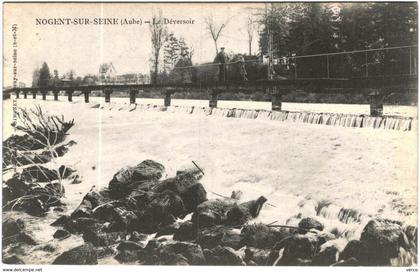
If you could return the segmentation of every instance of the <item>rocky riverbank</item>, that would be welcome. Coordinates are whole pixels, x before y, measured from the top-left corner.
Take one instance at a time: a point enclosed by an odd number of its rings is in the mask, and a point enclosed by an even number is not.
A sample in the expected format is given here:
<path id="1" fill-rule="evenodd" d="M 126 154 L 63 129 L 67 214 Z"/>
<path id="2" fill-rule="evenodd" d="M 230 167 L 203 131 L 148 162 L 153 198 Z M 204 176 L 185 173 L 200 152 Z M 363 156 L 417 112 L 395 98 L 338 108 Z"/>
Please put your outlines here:
<path id="1" fill-rule="evenodd" d="M 377 265 L 382 266 L 390 265 L 392 259 L 408 252 L 415 254 L 417 246 L 417 227 L 403 227 L 401 223 L 373 217 L 364 228 L 360 240 L 350 240 L 342 250 L 333 243 L 338 238 L 335 233 L 324 231 L 324 225 L 314 218 L 307 217 L 289 221 L 288 225 L 260 224 L 250 222 L 253 218 L 257 217 L 269 200 L 262 196 L 255 200 L 241 200 L 241 191 L 232 192 L 232 197 L 208 200 L 206 190 L 200 182 L 202 175 L 201 169 L 195 168 L 178 171 L 175 177 L 160 180 L 166 168 L 156 161 L 146 160 L 137 165 L 126 167 L 115 173 L 107 188 L 100 190 L 94 187 L 85 195 L 79 206 L 69 215 L 63 215 L 51 224 L 58 229 L 53 235 L 54 239 L 64 240 L 74 235 L 83 237 L 84 244 L 64 252 L 54 260 L 52 264 L 98 264 L 98 259 L 112 257 L 122 264 L 171 265 L 274 265 L 359 266 Z M 24 221 L 10 219 L 3 222 L 5 244 L 21 242 L 32 244 L 36 243 L 25 231 Z M 23 263 L 16 255 L 4 260 L 10 263 Z"/>
<path id="2" fill-rule="evenodd" d="M 67 145 L 67 153 L 38 165 L 59 174 L 61 165 L 78 170 L 60 181 L 66 194 L 59 198 L 63 205 L 49 207 L 37 216 L 28 215 L 26 209 L 19 212 L 3 209 L 3 230 L 18 230 L 3 233 L 3 258 L 5 263 L 49 264 L 62 262 L 112 264 L 164 264 L 331 265 L 335 264 L 408 266 L 416 264 L 417 230 L 411 218 L 416 216 L 415 206 L 409 206 L 410 194 L 401 189 L 412 181 L 411 176 L 401 176 L 402 171 L 412 173 L 407 167 L 412 158 L 401 142 L 410 140 L 411 134 L 388 132 L 367 133 L 363 130 L 346 130 L 330 128 L 288 126 L 280 122 L 259 122 L 254 120 L 221 118 L 199 118 L 189 115 L 163 114 L 144 111 L 134 117 L 135 112 L 111 111 L 96 111 L 88 107 L 78 107 L 77 116 L 71 115 L 79 105 L 63 103 L 61 111 L 77 120 L 77 125 L 72 131 L 71 139 L 79 143 L 73 146 Z M 28 179 L 22 170 L 34 166 L 29 164 L 16 167 L 18 177 L 29 183 L 42 177 Z M 200 133 L 199 144 L 195 144 L 197 122 L 208 129 L 208 134 Z M 190 163 L 196 159 L 205 176 Z M 175 171 L 188 162 L 192 168 Z M 407 158 L 404 162 L 394 160 L 395 156 Z M 214 199 L 214 192 L 227 196 Z M 14 176 L 10 170 L 10 176 L 4 175 L 4 181 Z M 389 154 L 378 161 L 379 154 Z M 57 180 L 44 183 L 40 183 L 41 187 Z M 243 190 L 243 197 L 237 190 Z"/>

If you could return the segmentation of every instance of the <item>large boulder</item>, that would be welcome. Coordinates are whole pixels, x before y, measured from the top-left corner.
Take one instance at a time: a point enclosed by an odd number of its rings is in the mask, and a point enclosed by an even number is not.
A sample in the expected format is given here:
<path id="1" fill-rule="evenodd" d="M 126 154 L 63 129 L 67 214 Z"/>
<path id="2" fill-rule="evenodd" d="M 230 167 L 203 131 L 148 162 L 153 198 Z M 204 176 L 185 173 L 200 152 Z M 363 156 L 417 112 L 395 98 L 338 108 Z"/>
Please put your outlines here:
<path id="1" fill-rule="evenodd" d="M 138 261 L 143 262 L 149 260 L 150 255 L 154 254 L 155 249 L 153 250 L 148 250 L 132 246 L 128 246 L 128 247 L 124 246 L 120 247 L 120 246 L 116 249 L 118 249 L 118 253 L 114 258 L 120 263 L 134 263 Z"/>
<path id="2" fill-rule="evenodd" d="M 400 247 L 407 248 L 407 238 L 400 225 L 390 221 L 384 220 L 376 219 L 368 222 L 368 223 L 364 228 L 361 235 L 360 241 L 366 243 L 368 251 L 368 265 L 390 265 L 390 259 L 398 256 Z"/>
<path id="3" fill-rule="evenodd" d="M 365 265 L 369 264 L 368 263 L 368 258 L 369 254 L 367 244 L 364 242 L 357 240 L 352 240 L 347 243 L 347 244 L 339 256 L 339 260 L 345 260 L 353 258 L 357 260 L 362 264 Z"/>
<path id="4" fill-rule="evenodd" d="M 104 191 L 98 192 L 100 191 L 97 191 L 95 186 L 93 186 L 90 190 L 84 197 L 82 200 L 81 204 L 75 209 L 71 215 L 71 218 L 88 217 L 92 215 L 94 209 L 99 206 L 109 202 L 111 201 L 105 193 Z"/>
<path id="5" fill-rule="evenodd" d="M 238 205 L 235 199 L 219 199 L 206 201 L 198 205 L 192 217 L 192 221 L 200 227 L 206 227 L 216 225 L 226 225 L 240 227 L 252 218 L 257 217 L 263 205 L 268 200 L 262 196 L 256 200 L 245 202 Z"/>
<path id="6" fill-rule="evenodd" d="M 17 265 L 23 265 L 25 264 L 24 261 L 23 261 L 18 257 L 15 255 L 11 255 L 13 256 L 6 257 L 2 259 L 2 261 L 4 264 Z"/>
<path id="7" fill-rule="evenodd" d="M 172 242 L 161 246 L 159 249 L 159 256 L 162 263 L 167 265 L 176 264 L 172 261 L 179 261 L 179 258 L 174 258 L 174 255 L 181 255 L 188 260 L 188 264 L 193 265 L 199 265 L 204 264 L 205 258 L 202 250 L 200 246 L 193 243 L 185 242 Z"/>
<path id="8" fill-rule="evenodd" d="M 91 265 L 98 264 L 96 251 L 92 244 L 88 243 L 86 243 L 82 245 L 74 248 L 63 253 L 54 260 L 53 264 L 74 265 Z"/>
<path id="9" fill-rule="evenodd" d="M 138 250 L 143 248 L 144 247 L 140 244 L 136 242 L 130 241 L 124 241 L 120 243 L 117 248 L 118 251 L 133 251 Z"/>
<path id="10" fill-rule="evenodd" d="M 150 198 L 150 202 L 146 204 L 142 213 L 143 215 L 139 217 L 139 221 L 138 230 L 145 233 L 153 233 L 158 231 L 158 227 L 163 222 L 167 222 L 168 218 L 173 218 L 182 217 L 185 215 L 185 211 L 182 199 L 178 195 L 171 191 L 168 190 L 160 193 L 153 194 Z"/>
<path id="11" fill-rule="evenodd" d="M 232 266 L 245 265 L 245 263 L 239 255 L 239 254 L 235 252 L 232 248 L 228 247 L 217 246 L 217 247 L 210 249 L 206 249 L 205 248 L 204 253 L 206 260 L 206 265 L 223 265 Z"/>
<path id="12" fill-rule="evenodd" d="M 121 169 L 116 173 L 112 179 L 109 184 L 110 194 L 113 198 L 120 198 L 128 195 L 133 189 L 137 187 L 143 183 L 150 181 L 158 181 L 162 176 L 165 170 L 164 166 L 161 164 L 152 160 L 145 160 L 136 166 L 132 167 L 126 167 Z"/>
<path id="13" fill-rule="evenodd" d="M 8 180 L 5 183 L 6 186 L 3 186 L 3 201 L 2 199 L 3 206 L 7 204 L 8 202 L 13 200 L 19 197 L 26 195 L 29 190 L 30 190 L 31 186 L 31 184 L 25 180 L 22 176 L 22 175 L 16 173 Z"/>
<path id="14" fill-rule="evenodd" d="M 98 220 L 98 219 L 87 217 L 81 217 L 65 222 L 62 226 L 67 230 L 72 233 L 79 233 L 83 234 L 87 231 L 95 230 L 93 231 L 104 231 L 106 230 L 108 225 L 103 222 Z"/>
<path id="15" fill-rule="evenodd" d="M 323 250 L 319 252 L 313 257 L 312 264 L 318 266 L 329 266 L 337 262 L 338 252 L 338 251 L 337 247 L 333 246 L 328 246 L 330 247 L 327 247 Z"/>
<path id="16" fill-rule="evenodd" d="M 138 242 L 143 242 L 147 240 L 148 236 L 146 234 L 140 233 L 136 231 L 134 231 L 130 233 L 128 241 L 129 239 L 129 241 Z"/>
<path id="17" fill-rule="evenodd" d="M 204 202 L 197 206 L 196 210 L 192 216 L 192 222 L 198 226 L 199 228 L 203 227 L 207 227 L 216 225 L 220 225 L 225 223 L 227 219 L 227 215 L 228 211 L 232 208 L 235 203 L 233 200 L 227 199 L 217 199 L 215 200 L 211 200 Z"/>
<path id="18" fill-rule="evenodd" d="M 5 218 L 2 223 L 2 243 L 3 247 L 8 246 L 6 245 L 12 244 L 23 243 L 31 245 L 37 245 L 37 243 L 34 238 L 32 238 L 30 234 L 25 228 L 24 222 L 21 219 Z"/>
<path id="19" fill-rule="evenodd" d="M 159 185 L 154 189 L 157 191 L 161 191 L 170 190 L 180 195 L 181 195 L 187 192 L 189 188 L 196 184 L 202 178 L 202 174 L 198 169 L 194 168 L 195 169 L 189 169 L 181 171 L 178 171 L 176 176 L 172 178 L 167 179 L 159 183 Z"/>
<path id="20" fill-rule="evenodd" d="M 304 234 L 308 231 L 304 231 L 306 230 L 315 229 L 321 231 L 324 229 L 324 225 L 317 220 L 313 218 L 309 217 L 308 217 L 301 219 L 301 220 L 298 225 L 299 228 L 301 228 L 301 230 L 299 230 L 299 233 Z"/>
<path id="21" fill-rule="evenodd" d="M 174 240 L 185 241 L 191 241 L 196 239 L 197 233 L 196 227 L 191 221 L 187 221 L 180 224 L 178 229 L 176 230 L 175 230 L 173 238 Z"/>
<path id="22" fill-rule="evenodd" d="M 292 235 L 285 238 L 281 241 L 277 243 L 274 247 L 275 250 L 279 250 L 284 249 L 282 257 L 279 261 L 277 265 L 301 265 L 302 260 L 311 260 L 317 250 L 309 238 L 302 235 Z"/>
<path id="23" fill-rule="evenodd" d="M 132 211 L 128 210 L 124 207 L 120 207 L 109 205 L 106 205 L 99 207 L 92 213 L 92 217 L 102 221 L 110 222 L 110 231 L 127 231 L 136 229 L 139 220 L 136 214 Z"/>
<path id="24" fill-rule="evenodd" d="M 224 246 L 230 247 L 237 250 L 242 247 L 241 239 L 240 230 L 223 226 L 224 225 L 218 225 L 220 226 L 215 226 L 198 230 L 196 241 L 197 244 L 201 245 L 202 248 L 213 248 L 219 245 Z"/>
<path id="25" fill-rule="evenodd" d="M 87 242 L 91 243 L 95 246 L 109 246 L 118 243 L 122 241 L 126 238 L 126 233 L 124 232 L 103 232 L 91 229 L 92 230 L 85 231 L 83 235 L 83 238 L 85 242 Z"/>
<path id="26" fill-rule="evenodd" d="M 65 230 L 60 229 L 56 231 L 53 235 L 54 238 L 61 240 L 63 240 L 71 236 L 71 234 L 66 230 Z"/>
<path id="27" fill-rule="evenodd" d="M 254 247 L 263 249 L 266 248 L 271 248 L 278 242 L 279 242 L 286 237 L 290 235 L 290 234 L 287 230 L 280 228 L 269 227 L 264 224 L 250 224 L 244 226 L 241 231 L 242 244 L 250 247 Z"/>
<path id="28" fill-rule="evenodd" d="M 187 190 L 180 195 L 184 203 L 186 213 L 190 213 L 196 210 L 197 206 L 202 203 L 206 201 L 207 201 L 207 193 L 204 187 L 201 183 L 196 183 L 188 188 Z"/>
<path id="29" fill-rule="evenodd" d="M 21 233 L 24 229 L 25 225 L 23 221 L 20 219 L 16 219 L 8 218 L 2 221 L 2 229 L 3 237 L 7 237 Z"/>

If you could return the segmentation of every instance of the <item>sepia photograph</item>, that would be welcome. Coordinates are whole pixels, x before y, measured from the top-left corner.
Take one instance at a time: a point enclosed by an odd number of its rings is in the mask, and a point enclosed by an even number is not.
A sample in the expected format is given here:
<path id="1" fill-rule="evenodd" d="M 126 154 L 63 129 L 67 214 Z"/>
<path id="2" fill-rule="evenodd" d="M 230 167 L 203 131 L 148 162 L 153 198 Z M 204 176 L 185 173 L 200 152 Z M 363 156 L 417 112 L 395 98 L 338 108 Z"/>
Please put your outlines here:
<path id="1" fill-rule="evenodd" d="M 16 271 L 42 265 L 45 271 L 64 269 L 66 265 L 87 265 L 127 267 L 190 265 L 195 266 L 235 266 L 326 267 L 399 267 L 406 271 L 418 271 L 418 2 L 371 2 L 186 2 L 170 3 L 148 2 L 3 2 L 2 201 L 2 271 Z"/>

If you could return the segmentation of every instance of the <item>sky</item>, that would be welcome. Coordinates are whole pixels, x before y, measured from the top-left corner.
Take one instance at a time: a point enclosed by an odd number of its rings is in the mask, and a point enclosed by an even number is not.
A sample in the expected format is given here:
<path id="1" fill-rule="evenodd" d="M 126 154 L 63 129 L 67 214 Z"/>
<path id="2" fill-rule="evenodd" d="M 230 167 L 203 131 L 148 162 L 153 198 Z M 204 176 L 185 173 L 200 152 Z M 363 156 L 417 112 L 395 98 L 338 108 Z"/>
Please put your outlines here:
<path id="1" fill-rule="evenodd" d="M 56 68 L 61 75 L 72 69 L 76 72 L 76 76 L 83 76 L 87 74 L 97 74 L 101 63 L 112 62 L 118 74 L 138 72 L 143 73 L 150 73 L 151 44 L 148 24 L 133 25 L 36 25 L 36 19 L 66 18 L 88 18 L 91 22 L 96 18 L 139 19 L 143 21 L 149 20 L 161 9 L 164 17 L 173 19 L 194 20 L 195 24 L 169 25 L 167 29 L 179 37 L 183 37 L 194 49 L 193 63 L 201 63 L 214 60 L 215 50 L 214 44 L 206 29 L 204 18 L 212 15 L 217 23 L 229 21 L 219 41 L 219 46 L 224 46 L 228 52 L 232 51 L 236 53 L 248 53 L 248 42 L 245 25 L 249 14 L 254 12 L 259 8 L 264 8 L 264 4 L 246 3 L 155 3 L 151 4 L 143 3 L 7 3 L 3 5 L 4 18 L 3 29 L 4 37 L 3 41 L 4 57 L 4 86 L 12 86 L 12 46 L 13 42 L 12 33 L 12 25 L 17 25 L 17 77 L 20 82 L 24 82 L 27 86 L 31 86 L 33 70 L 40 68 L 44 61 L 48 63 L 51 73 Z M 257 32 L 253 44 L 253 51 L 258 52 L 258 45 Z"/>

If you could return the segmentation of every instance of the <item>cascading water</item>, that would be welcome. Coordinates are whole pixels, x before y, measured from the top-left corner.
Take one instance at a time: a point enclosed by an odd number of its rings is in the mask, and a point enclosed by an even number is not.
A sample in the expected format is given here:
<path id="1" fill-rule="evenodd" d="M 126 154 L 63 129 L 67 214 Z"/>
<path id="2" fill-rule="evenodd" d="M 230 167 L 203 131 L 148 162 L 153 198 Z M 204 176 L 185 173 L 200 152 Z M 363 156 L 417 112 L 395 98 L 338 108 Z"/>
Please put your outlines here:
<path id="1" fill-rule="evenodd" d="M 319 124 L 333 126 L 360 128 L 384 129 L 405 131 L 416 130 L 414 127 L 416 123 L 413 117 L 393 116 L 383 116 L 377 117 L 366 115 L 331 113 L 298 112 L 284 111 L 251 110 L 247 109 L 236 109 L 200 107 L 190 106 L 173 106 L 167 107 L 150 104 L 138 104 L 137 109 L 143 110 L 166 111 L 173 113 L 183 113 L 199 115 L 224 117 L 231 118 L 257 119 L 264 120 L 313 124 Z M 130 110 L 134 110 L 131 106 Z"/>

